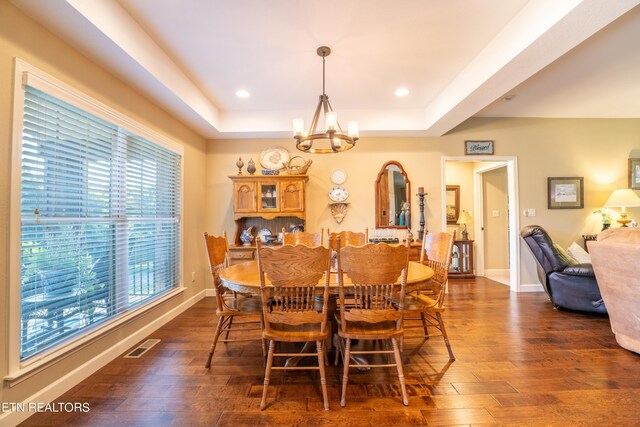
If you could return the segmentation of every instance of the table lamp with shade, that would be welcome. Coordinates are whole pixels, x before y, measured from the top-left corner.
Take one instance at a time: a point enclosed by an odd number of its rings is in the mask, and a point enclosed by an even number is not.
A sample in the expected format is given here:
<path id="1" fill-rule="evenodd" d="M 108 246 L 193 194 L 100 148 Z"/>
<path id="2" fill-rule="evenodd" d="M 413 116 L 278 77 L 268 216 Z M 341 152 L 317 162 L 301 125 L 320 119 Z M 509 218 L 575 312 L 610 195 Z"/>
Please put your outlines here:
<path id="1" fill-rule="evenodd" d="M 632 222 L 632 219 L 627 218 L 626 207 L 640 207 L 640 198 L 633 189 L 619 189 L 614 191 L 604 205 L 604 207 L 610 208 L 617 207 L 621 208 L 620 218 L 616 220 L 619 223 L 626 228 L 628 223 Z"/>
<path id="2" fill-rule="evenodd" d="M 457 223 L 460 225 L 464 225 L 464 228 L 461 234 L 462 234 L 462 239 L 464 240 L 468 240 L 467 224 L 469 224 L 472 222 L 472 218 L 470 214 L 465 210 L 462 210 L 462 211 L 459 216 L 458 221 Z"/>

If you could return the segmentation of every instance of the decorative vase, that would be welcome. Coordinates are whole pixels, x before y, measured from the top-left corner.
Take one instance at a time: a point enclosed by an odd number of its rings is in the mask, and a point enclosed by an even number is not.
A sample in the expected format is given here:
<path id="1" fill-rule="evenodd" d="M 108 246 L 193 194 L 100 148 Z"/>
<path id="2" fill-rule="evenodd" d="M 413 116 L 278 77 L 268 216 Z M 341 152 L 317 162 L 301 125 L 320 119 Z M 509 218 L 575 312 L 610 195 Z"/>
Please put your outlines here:
<path id="1" fill-rule="evenodd" d="M 256 171 L 256 169 L 254 161 L 251 158 L 248 163 L 247 170 L 247 171 L 250 175 L 254 175 L 254 174 Z"/>
<path id="2" fill-rule="evenodd" d="M 236 163 L 236 165 L 238 168 L 238 175 L 242 175 L 242 167 L 244 166 L 244 162 L 242 160 L 240 156 L 239 159 Z"/>
<path id="3" fill-rule="evenodd" d="M 254 238 L 252 234 L 253 226 L 252 226 L 248 228 L 244 230 L 243 230 L 240 236 L 240 241 L 242 242 L 243 246 L 250 246 Z"/>
<path id="4" fill-rule="evenodd" d="M 603 231 L 609 228 L 611 224 L 609 223 L 603 223 L 602 226 L 602 230 L 600 231 Z"/>

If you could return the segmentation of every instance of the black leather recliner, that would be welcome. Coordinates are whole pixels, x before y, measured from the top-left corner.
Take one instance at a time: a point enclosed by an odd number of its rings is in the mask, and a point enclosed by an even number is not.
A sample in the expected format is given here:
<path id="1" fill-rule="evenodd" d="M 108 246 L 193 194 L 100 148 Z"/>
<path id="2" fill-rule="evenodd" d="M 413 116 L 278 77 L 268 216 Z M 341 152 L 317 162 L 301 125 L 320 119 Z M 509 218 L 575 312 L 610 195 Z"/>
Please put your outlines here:
<path id="1" fill-rule="evenodd" d="M 531 250 L 537 262 L 537 270 L 540 281 L 555 307 L 561 307 L 573 310 L 595 313 L 607 313 L 594 273 L 592 264 L 588 263 L 569 265 L 560 257 L 550 237 L 542 227 L 535 225 L 523 227 L 520 234 Z"/>

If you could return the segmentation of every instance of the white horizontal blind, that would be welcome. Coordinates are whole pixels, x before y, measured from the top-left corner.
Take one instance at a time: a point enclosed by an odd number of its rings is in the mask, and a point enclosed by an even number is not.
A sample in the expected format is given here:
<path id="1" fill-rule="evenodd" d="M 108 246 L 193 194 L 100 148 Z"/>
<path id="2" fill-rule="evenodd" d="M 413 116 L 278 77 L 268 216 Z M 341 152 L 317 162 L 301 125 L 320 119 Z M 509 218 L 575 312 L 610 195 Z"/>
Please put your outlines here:
<path id="1" fill-rule="evenodd" d="M 24 360 L 56 346 L 175 287 L 179 283 L 181 156 L 169 150 L 32 87 L 25 86 L 21 176 L 21 324 L 20 359 Z"/>

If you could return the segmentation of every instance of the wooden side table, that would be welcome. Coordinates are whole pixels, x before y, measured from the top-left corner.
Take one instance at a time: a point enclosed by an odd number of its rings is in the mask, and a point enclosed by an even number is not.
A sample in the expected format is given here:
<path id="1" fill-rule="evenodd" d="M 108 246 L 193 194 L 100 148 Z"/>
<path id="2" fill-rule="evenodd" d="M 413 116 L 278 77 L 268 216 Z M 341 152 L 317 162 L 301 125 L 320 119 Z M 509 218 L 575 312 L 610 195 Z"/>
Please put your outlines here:
<path id="1" fill-rule="evenodd" d="M 470 279 L 475 278 L 474 269 L 474 263 L 473 259 L 474 253 L 474 240 L 455 240 L 449 274 L 449 279 Z"/>

